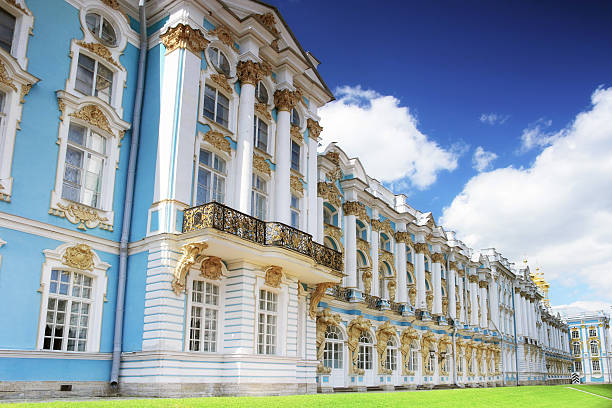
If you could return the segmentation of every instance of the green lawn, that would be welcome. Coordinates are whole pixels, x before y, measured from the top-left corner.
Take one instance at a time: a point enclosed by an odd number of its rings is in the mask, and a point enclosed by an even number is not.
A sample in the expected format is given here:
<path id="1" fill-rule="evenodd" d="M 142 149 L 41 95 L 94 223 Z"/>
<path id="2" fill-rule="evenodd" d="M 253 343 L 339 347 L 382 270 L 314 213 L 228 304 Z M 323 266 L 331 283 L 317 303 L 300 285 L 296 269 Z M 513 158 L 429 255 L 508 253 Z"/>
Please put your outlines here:
<path id="1" fill-rule="evenodd" d="M 444 390 L 409 392 L 346 393 L 322 395 L 305 395 L 281 397 L 219 397 L 188 399 L 143 399 L 84 401 L 74 402 L 30 403 L 0 404 L 1 408 L 29 407 L 34 408 L 48 407 L 53 408 L 103 408 L 107 407 L 128 408 L 154 408 L 243 407 L 247 408 L 264 407 L 286 407 L 290 408 L 307 407 L 331 407 L 335 408 L 346 407 L 356 408 L 367 407 L 471 407 L 516 407 L 539 408 L 549 407 L 553 408 L 574 407 L 586 408 L 595 407 L 612 407 L 612 401 L 567 388 L 567 386 L 528 386 L 499 388 Z M 580 385 L 572 387 L 612 398 L 612 385 Z"/>

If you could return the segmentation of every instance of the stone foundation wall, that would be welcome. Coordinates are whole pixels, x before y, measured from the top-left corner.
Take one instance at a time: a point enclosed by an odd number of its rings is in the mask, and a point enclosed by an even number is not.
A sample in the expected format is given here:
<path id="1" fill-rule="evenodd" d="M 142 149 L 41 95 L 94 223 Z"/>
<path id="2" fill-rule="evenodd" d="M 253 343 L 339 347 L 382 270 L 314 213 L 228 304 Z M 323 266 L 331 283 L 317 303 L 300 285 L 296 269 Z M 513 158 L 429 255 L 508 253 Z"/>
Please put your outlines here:
<path id="1" fill-rule="evenodd" d="M 147 383 L 122 383 L 120 386 L 120 395 L 125 397 L 129 396 L 148 397 L 197 397 L 220 396 L 269 396 L 303 394 L 315 394 L 317 391 L 316 383 L 309 384 L 305 383 L 280 383 L 278 384 L 260 383 L 159 383 L 155 384 Z"/>
<path id="2" fill-rule="evenodd" d="M 49 399 L 56 398 L 95 397 L 108 397 L 117 395 L 111 388 L 108 382 L 81 382 L 59 381 L 23 382 L 6 382 L 0 382 L 0 400 L 15 399 Z"/>

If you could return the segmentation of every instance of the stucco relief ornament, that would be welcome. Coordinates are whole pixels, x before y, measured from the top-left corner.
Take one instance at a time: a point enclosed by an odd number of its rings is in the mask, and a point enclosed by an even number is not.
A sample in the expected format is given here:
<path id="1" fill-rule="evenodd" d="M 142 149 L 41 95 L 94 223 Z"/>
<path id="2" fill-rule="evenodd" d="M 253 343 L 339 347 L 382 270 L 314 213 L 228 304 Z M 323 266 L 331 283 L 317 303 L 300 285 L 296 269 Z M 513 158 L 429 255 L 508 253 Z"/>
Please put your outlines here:
<path id="1" fill-rule="evenodd" d="M 88 43 L 78 40 L 76 44 L 86 49 L 104 59 L 113 65 L 119 68 L 123 68 L 120 63 L 119 63 L 113 58 L 111 53 L 109 49 L 105 46 L 101 44 L 97 43 Z"/>
<path id="2" fill-rule="evenodd" d="M 400 350 L 402 357 L 402 375 L 414 375 L 414 372 L 409 370 L 410 352 L 411 345 L 415 342 L 418 342 L 419 336 L 417 331 L 413 327 L 408 327 L 401 333 L 400 340 Z"/>
<path id="3" fill-rule="evenodd" d="M 318 124 L 320 123 L 316 121 L 311 118 L 307 118 L 307 127 L 309 131 L 309 137 L 316 139 L 318 139 L 321 132 L 322 132 L 323 128 Z"/>
<path id="4" fill-rule="evenodd" d="M 411 237 L 409 232 L 405 231 L 399 231 L 395 233 L 395 238 L 396 242 L 410 244 L 411 242 Z"/>
<path id="5" fill-rule="evenodd" d="M 427 310 L 431 313 L 432 313 L 433 299 L 433 294 L 430 292 L 428 292 L 426 296 L 426 298 Z"/>
<path id="6" fill-rule="evenodd" d="M 429 254 L 429 249 L 427 244 L 425 243 L 416 243 L 414 246 L 416 253 L 423 254 Z"/>
<path id="7" fill-rule="evenodd" d="M 277 38 L 273 40 L 272 40 L 270 44 L 270 47 L 277 52 L 281 51 L 280 50 L 280 48 L 279 44 L 280 40 L 281 39 Z"/>
<path id="8" fill-rule="evenodd" d="M 290 189 L 295 192 L 302 194 L 304 189 L 302 182 L 299 177 L 295 175 L 291 175 L 290 178 Z"/>
<path id="9" fill-rule="evenodd" d="M 233 90 L 228 81 L 227 77 L 223 74 L 211 74 L 210 79 L 216 84 L 220 87 L 226 92 L 231 95 L 233 92 Z"/>
<path id="10" fill-rule="evenodd" d="M 264 14 L 260 14 L 256 16 L 259 21 L 273 34 L 276 36 L 280 35 L 280 34 L 279 30 L 275 28 L 276 21 L 274 15 L 270 12 Z"/>
<path id="11" fill-rule="evenodd" d="M 448 299 L 445 295 L 442 300 L 442 313 L 445 317 L 448 313 Z"/>
<path id="12" fill-rule="evenodd" d="M 365 206 L 361 203 L 356 201 L 347 201 L 342 205 L 344 215 L 354 215 L 358 218 L 368 223 L 370 222 L 370 218 L 367 214 Z"/>
<path id="13" fill-rule="evenodd" d="M 215 280 L 219 280 L 223 276 L 223 272 L 224 266 L 220 258 L 212 256 L 206 257 L 202 260 L 200 271 L 201 271 L 200 276 L 208 279 Z"/>
<path id="14" fill-rule="evenodd" d="M 408 292 L 408 293 L 411 305 L 416 305 L 416 293 L 417 295 L 416 285 L 411 283 Z"/>
<path id="15" fill-rule="evenodd" d="M 325 224 L 324 227 L 324 234 L 334 239 L 336 242 L 340 247 L 339 251 L 343 253 L 343 249 L 341 241 L 342 240 L 343 232 L 341 228 L 331 225 Z"/>
<path id="16" fill-rule="evenodd" d="M 97 106 L 93 105 L 87 105 L 79 110 L 70 114 L 72 117 L 83 120 L 89 123 L 89 124 L 107 132 L 113 134 L 109 124 L 108 120 L 104 114 Z"/>
<path id="17" fill-rule="evenodd" d="M 256 103 L 255 106 L 255 112 L 260 115 L 265 119 L 271 122 L 272 118 L 272 117 L 265 103 Z"/>
<path id="18" fill-rule="evenodd" d="M 32 86 L 32 84 L 23 84 L 21 87 L 20 99 L 20 103 L 25 103 L 25 96 L 27 96 L 31 90 Z"/>
<path id="19" fill-rule="evenodd" d="M 291 137 L 295 138 L 296 140 L 301 141 L 303 140 L 303 137 L 301 133 L 300 134 L 300 130 L 299 126 L 295 125 L 291 125 L 290 132 Z"/>
<path id="20" fill-rule="evenodd" d="M 78 229 L 85 230 L 88 228 L 94 228 L 100 225 L 104 229 L 112 230 L 112 226 L 104 222 L 109 220 L 105 217 L 101 217 L 95 209 L 87 207 L 74 203 L 66 205 L 59 203 L 56 205 L 61 209 L 59 210 L 50 209 L 49 213 L 60 217 L 64 217 L 73 224 L 78 224 Z"/>
<path id="21" fill-rule="evenodd" d="M 253 154 L 253 168 L 262 173 L 269 175 L 271 174 L 271 170 L 269 165 L 266 161 L 264 157 L 256 154 Z"/>
<path id="22" fill-rule="evenodd" d="M 13 82 L 9 77 L 8 72 L 4 64 L 0 61 L 0 83 L 5 85 L 9 87 L 15 91 L 17 91 L 17 87 L 13 84 Z"/>
<path id="23" fill-rule="evenodd" d="M 176 295 L 178 295 L 185 290 L 185 280 L 190 268 L 197 262 L 199 261 L 204 250 L 208 248 L 208 243 L 191 243 L 189 244 L 185 244 L 181 249 L 182 254 L 175 268 L 173 281 L 172 282 L 172 287 Z"/>
<path id="24" fill-rule="evenodd" d="M 231 152 L 231 145 L 230 143 L 221 132 L 211 130 L 204 134 L 203 139 L 208 142 L 213 146 L 218 149 L 225 152 L 225 153 L 230 154 Z"/>
<path id="25" fill-rule="evenodd" d="M 366 294 L 370 294 L 371 289 L 372 275 L 372 271 L 371 267 L 363 267 L 362 270 L 362 279 L 364 286 L 364 290 Z"/>
<path id="26" fill-rule="evenodd" d="M 428 375 L 432 375 L 433 371 L 428 367 L 429 352 L 433 351 L 433 345 L 436 340 L 432 332 L 427 332 L 422 335 L 421 341 L 421 350 L 423 366 L 423 372 Z"/>
<path id="27" fill-rule="evenodd" d="M 390 374 L 393 372 L 391 370 L 386 368 L 387 346 L 388 341 L 391 337 L 396 335 L 396 328 L 388 320 L 376 329 L 377 344 L 376 347 L 377 348 L 379 365 L 378 370 L 378 374 Z"/>
<path id="28" fill-rule="evenodd" d="M 325 332 L 329 326 L 338 326 L 341 322 L 341 318 L 339 314 L 332 313 L 330 309 L 328 308 L 317 313 L 316 318 L 316 337 L 317 359 L 319 363 L 317 367 L 317 372 L 325 374 L 330 373 L 331 369 L 330 367 L 325 367 L 323 364 L 325 344 Z"/>
<path id="29" fill-rule="evenodd" d="M 347 329 L 348 335 L 347 345 L 349 352 L 349 357 L 351 362 L 349 366 L 349 374 L 363 375 L 365 370 L 358 368 L 358 352 L 359 338 L 363 332 L 367 332 L 371 327 L 371 322 L 360 315 L 350 322 Z"/>
<path id="30" fill-rule="evenodd" d="M 271 287 L 275 288 L 279 288 L 281 283 L 283 274 L 282 273 L 282 268 L 278 266 L 269 266 L 265 271 L 265 284 Z"/>
<path id="31" fill-rule="evenodd" d="M 213 30 L 209 32 L 210 35 L 217 36 L 220 41 L 229 47 L 238 52 L 238 47 L 236 43 L 230 30 L 224 25 L 220 24 Z"/>
<path id="32" fill-rule="evenodd" d="M 407 272 L 411 273 L 412 275 L 414 272 L 414 264 L 411 262 L 407 262 L 406 267 Z"/>
<path id="33" fill-rule="evenodd" d="M 274 92 L 274 103 L 279 111 L 285 111 L 289 112 L 296 106 L 299 101 L 299 96 L 294 92 L 288 89 L 281 89 Z"/>
<path id="34" fill-rule="evenodd" d="M 264 71 L 262 68 L 260 63 L 249 60 L 245 60 L 243 61 L 239 61 L 236 70 L 238 78 L 242 84 L 247 84 L 256 85 L 259 81 L 263 79 L 264 75 Z"/>
<path id="35" fill-rule="evenodd" d="M 62 260 L 65 265 L 78 269 L 83 270 L 87 270 L 92 271 L 94 267 L 94 263 L 93 259 L 94 255 L 90 247 L 86 244 L 79 244 L 72 247 L 67 248 L 63 256 Z"/>
<path id="36" fill-rule="evenodd" d="M 394 232 L 390 222 L 391 221 L 387 219 L 383 221 L 377 220 L 372 220 L 372 228 L 378 231 L 381 231 L 386 233 L 389 237 L 393 237 L 394 236 Z"/>
<path id="37" fill-rule="evenodd" d="M 438 263 L 443 264 L 444 262 L 444 255 L 441 253 L 433 253 L 431 256 L 432 262 L 434 263 Z"/>
<path id="38" fill-rule="evenodd" d="M 392 301 L 394 301 L 396 293 L 396 289 L 397 283 L 396 285 L 395 279 L 390 279 L 387 284 L 387 288 L 389 295 L 389 299 Z"/>
<path id="39" fill-rule="evenodd" d="M 187 49 L 198 57 L 201 57 L 201 52 L 206 49 L 209 41 L 205 39 L 201 31 L 183 23 L 179 23 L 177 26 L 169 28 L 165 33 L 160 35 L 160 39 L 166 50 L 166 55 L 178 49 Z"/>
<path id="40" fill-rule="evenodd" d="M 337 284 L 333 282 L 324 282 L 318 284 L 314 290 L 311 295 L 309 309 L 309 315 L 311 319 L 316 319 L 316 313 L 319 301 L 321 300 L 325 293 L 327 289 Z"/>
<path id="41" fill-rule="evenodd" d="M 339 208 L 341 204 L 341 195 L 339 191 L 335 185 L 331 183 L 323 182 L 318 182 L 317 187 L 318 196 L 326 200 L 335 207 Z"/>

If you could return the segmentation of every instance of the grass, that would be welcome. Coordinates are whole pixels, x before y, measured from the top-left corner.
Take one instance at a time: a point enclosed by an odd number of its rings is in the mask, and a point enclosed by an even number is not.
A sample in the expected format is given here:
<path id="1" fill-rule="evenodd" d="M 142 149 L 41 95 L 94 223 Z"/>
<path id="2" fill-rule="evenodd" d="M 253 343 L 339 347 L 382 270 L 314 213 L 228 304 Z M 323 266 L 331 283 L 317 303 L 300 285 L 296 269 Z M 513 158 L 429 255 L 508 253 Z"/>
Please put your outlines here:
<path id="1" fill-rule="evenodd" d="M 38 403 L 24 403 L 0 404 L 0 408 L 47 408 L 186 408 L 243 407 L 247 408 L 266 407 L 286 407 L 290 408 L 307 407 L 331 407 L 335 408 L 346 407 L 356 408 L 367 407 L 425 407 L 429 408 L 444 407 L 512 407 L 547 408 L 578 407 L 582 408 L 611 407 L 612 401 L 567 388 L 562 386 L 540 386 L 445 390 L 409 392 L 397 392 L 355 393 L 304 395 L 276 397 L 221 397 L 178 399 L 109 399 L 71 402 L 61 401 Z M 573 387 L 603 396 L 612 397 L 612 385 L 579 385 Z"/>

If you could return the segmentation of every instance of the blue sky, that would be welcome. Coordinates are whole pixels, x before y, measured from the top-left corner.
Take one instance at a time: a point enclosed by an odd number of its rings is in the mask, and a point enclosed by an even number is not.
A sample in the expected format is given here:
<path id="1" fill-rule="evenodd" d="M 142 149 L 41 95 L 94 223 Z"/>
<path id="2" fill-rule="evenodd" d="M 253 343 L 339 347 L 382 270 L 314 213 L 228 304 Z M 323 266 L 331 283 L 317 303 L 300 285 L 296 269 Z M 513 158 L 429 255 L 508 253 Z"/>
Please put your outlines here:
<path id="1" fill-rule="evenodd" d="M 550 258 L 567 251 L 564 242 L 550 243 L 561 234 L 572 235 L 571 222 L 558 220 L 578 209 L 569 194 L 556 197 L 556 190 L 563 190 L 563 183 L 550 194 L 536 184 L 559 172 L 560 161 L 575 158 L 557 153 L 557 166 L 554 171 L 540 170 L 541 177 L 531 177 L 533 185 L 521 186 L 519 179 L 528 180 L 538 157 L 558 139 L 572 133 L 571 126 L 579 113 L 595 109 L 594 92 L 612 87 L 612 1 L 422 1 L 268 1 L 277 6 L 305 50 L 309 50 L 322 62 L 318 69 L 332 90 L 344 87 L 372 91 L 379 96 L 393 96 L 398 108 L 405 108 L 421 134 L 456 159 L 456 167 L 449 162 L 435 172 L 435 181 L 418 186 L 408 177 L 393 180 L 394 191 L 406 193 L 412 206 L 423 211 L 432 211 L 438 220 L 446 207 L 453 206 L 443 217 L 459 231 L 482 227 L 483 222 L 460 222 L 464 215 L 453 202 L 460 193 L 476 206 L 484 203 L 473 201 L 484 194 L 470 189 L 486 183 L 487 172 L 494 171 L 497 185 L 506 182 L 519 185 L 513 189 L 497 192 L 497 199 L 521 196 L 521 201 L 544 202 L 538 191 L 557 198 L 547 205 L 560 211 L 555 220 L 544 220 L 539 230 L 537 222 L 529 221 L 530 206 L 521 213 L 506 209 L 487 222 L 496 225 L 501 218 L 512 227 L 514 218 L 526 219 L 523 231 L 518 226 L 514 238 L 490 243 L 506 254 L 529 258 L 531 267 L 540 266 L 555 287 L 551 294 L 553 303 L 560 304 L 587 299 L 611 302 L 612 278 L 607 278 L 604 291 L 597 291 L 598 276 L 612 276 L 612 256 L 598 255 L 612 249 L 612 236 L 604 232 L 593 233 L 587 228 L 576 234 L 574 246 L 590 248 L 597 242 L 593 260 L 587 264 L 572 263 L 572 269 L 564 269 Z M 497 156 L 480 175 L 473 165 L 474 155 L 478 147 Z M 594 152 L 607 151 L 612 134 L 604 133 L 603 137 L 592 142 Z M 607 196 L 591 209 L 612 217 L 606 206 L 612 202 Z M 607 169 L 599 168 L 583 177 L 596 180 Z M 602 191 L 602 184 L 580 192 L 588 196 Z M 474 242 L 482 243 L 487 234 L 480 233 L 470 237 Z M 536 142 L 527 147 L 525 134 L 532 134 Z M 545 218 L 548 208 L 536 208 L 534 212 Z M 603 102 L 598 105 L 605 114 L 609 113 Z M 588 132 L 576 130 L 577 139 Z M 576 161 L 576 168 L 585 167 L 584 163 Z M 514 243 L 531 241 L 526 247 Z M 512 169 L 524 170 L 512 176 Z M 498 247 L 511 245 L 515 250 Z M 497 205 L 493 201 L 486 209 Z"/>

